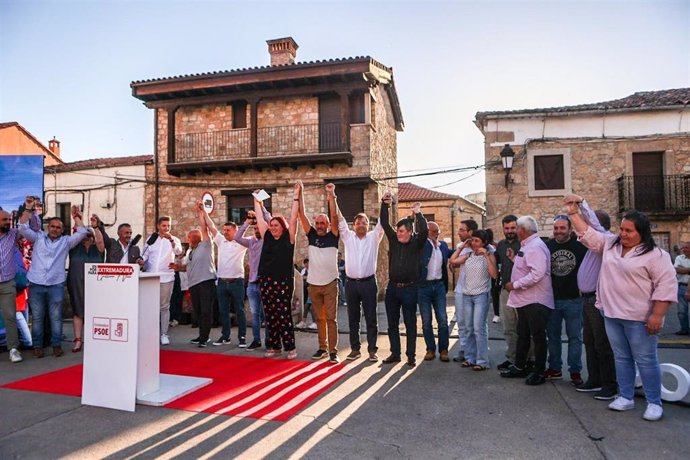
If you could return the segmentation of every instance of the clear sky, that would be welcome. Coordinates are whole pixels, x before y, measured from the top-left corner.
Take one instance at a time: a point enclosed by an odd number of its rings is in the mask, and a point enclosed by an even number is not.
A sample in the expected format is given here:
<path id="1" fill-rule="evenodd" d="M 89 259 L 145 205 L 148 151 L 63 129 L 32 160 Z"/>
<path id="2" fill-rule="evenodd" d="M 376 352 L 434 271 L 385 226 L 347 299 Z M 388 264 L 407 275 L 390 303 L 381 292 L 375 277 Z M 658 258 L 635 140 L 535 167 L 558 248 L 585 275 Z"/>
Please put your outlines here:
<path id="1" fill-rule="evenodd" d="M 483 164 L 483 138 L 472 122 L 477 111 L 546 107 L 596 102 L 624 97 L 635 92 L 690 86 L 690 1 L 431 1 L 251 1 L 0 0 L 0 121 L 17 121 L 46 144 L 55 135 L 60 141 L 64 161 L 153 153 L 153 112 L 131 96 L 130 83 L 136 80 L 265 65 L 270 63 L 265 40 L 291 35 L 299 45 L 297 61 L 368 55 L 393 68 L 406 128 L 398 137 L 399 173 Z M 464 180 L 467 172 L 404 180 L 460 196 L 484 189 L 483 172 Z"/>

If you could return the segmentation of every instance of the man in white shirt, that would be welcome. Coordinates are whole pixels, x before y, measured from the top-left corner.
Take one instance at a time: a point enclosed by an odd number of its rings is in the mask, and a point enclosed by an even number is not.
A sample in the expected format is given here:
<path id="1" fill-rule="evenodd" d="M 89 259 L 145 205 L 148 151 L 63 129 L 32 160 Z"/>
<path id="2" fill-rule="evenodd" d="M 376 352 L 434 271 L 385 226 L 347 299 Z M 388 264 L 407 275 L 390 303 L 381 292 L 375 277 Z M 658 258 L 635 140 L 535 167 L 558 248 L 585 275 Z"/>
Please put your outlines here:
<path id="1" fill-rule="evenodd" d="M 218 248 L 217 271 L 217 296 L 222 332 L 221 337 L 212 344 L 216 346 L 231 344 L 230 333 L 231 326 L 230 313 L 231 302 L 238 322 L 238 338 L 239 348 L 246 348 L 246 318 L 244 302 L 245 294 L 244 278 L 245 280 L 244 260 L 247 248 L 234 240 L 237 232 L 237 224 L 233 222 L 227 222 L 223 225 L 221 234 L 209 216 L 205 214 L 206 225 L 210 232 Z"/>
<path id="2" fill-rule="evenodd" d="M 688 284 L 690 281 L 690 242 L 683 242 L 681 250 L 683 253 L 675 258 L 674 266 L 677 274 L 678 290 L 678 317 L 680 325 L 680 329 L 674 334 L 679 335 L 690 335 L 688 311 Z"/>
<path id="3" fill-rule="evenodd" d="M 160 345 L 170 345 L 168 332 L 170 317 L 170 302 L 174 281 L 174 269 L 170 267 L 175 261 L 175 256 L 183 253 L 180 240 L 171 234 L 171 218 L 167 216 L 160 216 L 157 222 L 157 231 L 149 237 L 143 251 L 144 266 L 145 271 L 160 274 Z"/>
<path id="4" fill-rule="evenodd" d="M 351 352 L 346 359 L 353 360 L 361 358 L 360 321 L 363 311 L 367 332 L 367 348 L 369 355 L 369 361 L 376 362 L 378 328 L 377 323 L 377 288 L 376 275 L 379 245 L 384 235 L 383 229 L 378 222 L 373 230 L 369 231 L 369 220 L 365 213 L 356 214 L 353 223 L 353 230 L 349 229 L 346 221 L 339 209 L 335 192 L 335 186 L 333 186 L 333 193 L 329 195 L 329 204 L 337 213 L 339 232 L 345 248 L 345 293 L 347 306 Z"/>

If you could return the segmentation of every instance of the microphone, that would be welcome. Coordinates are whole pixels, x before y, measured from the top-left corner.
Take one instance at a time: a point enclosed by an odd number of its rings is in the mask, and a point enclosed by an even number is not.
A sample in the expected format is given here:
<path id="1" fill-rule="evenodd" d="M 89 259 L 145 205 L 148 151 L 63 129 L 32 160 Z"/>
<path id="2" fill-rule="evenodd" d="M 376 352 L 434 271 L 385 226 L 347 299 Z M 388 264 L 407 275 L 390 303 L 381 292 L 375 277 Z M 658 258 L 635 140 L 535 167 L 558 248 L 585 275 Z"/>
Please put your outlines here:
<path id="1" fill-rule="evenodd" d="M 130 242 L 126 250 L 123 255 L 123 259 L 129 252 L 129 250 L 133 247 L 137 245 L 141 238 L 141 234 L 137 234 Z"/>
<path id="2" fill-rule="evenodd" d="M 139 242 L 141 240 L 142 236 L 141 234 L 138 234 L 130 241 L 129 246 L 130 247 L 136 246 Z"/>
<path id="3" fill-rule="evenodd" d="M 157 232 L 154 232 L 148 239 L 146 242 L 146 245 L 149 246 L 155 243 L 157 240 L 159 236 Z"/>

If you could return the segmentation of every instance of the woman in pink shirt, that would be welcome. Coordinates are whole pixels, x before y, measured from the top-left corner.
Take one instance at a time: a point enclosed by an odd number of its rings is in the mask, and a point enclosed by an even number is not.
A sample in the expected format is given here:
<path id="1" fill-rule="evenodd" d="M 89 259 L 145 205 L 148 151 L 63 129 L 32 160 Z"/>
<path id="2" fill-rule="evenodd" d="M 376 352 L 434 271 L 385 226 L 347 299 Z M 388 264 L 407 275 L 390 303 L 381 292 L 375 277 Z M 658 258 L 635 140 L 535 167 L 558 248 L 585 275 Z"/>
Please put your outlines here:
<path id="1" fill-rule="evenodd" d="M 593 251 L 602 252 L 602 265 L 597 288 L 597 306 L 604 314 L 606 331 L 613 350 L 620 394 L 608 407 L 613 410 L 626 411 L 634 408 L 635 363 L 639 370 L 648 404 L 643 419 L 651 421 L 659 420 L 663 414 L 661 403 L 661 373 L 657 351 L 658 335 L 670 304 L 675 301 L 677 290 L 675 272 L 669 254 L 656 246 L 652 236 L 649 219 L 643 214 L 636 211 L 629 211 L 622 219 L 618 235 L 607 236 L 588 226 L 578 208 L 583 198 L 569 194 L 564 200 L 573 225 L 582 243 Z"/>

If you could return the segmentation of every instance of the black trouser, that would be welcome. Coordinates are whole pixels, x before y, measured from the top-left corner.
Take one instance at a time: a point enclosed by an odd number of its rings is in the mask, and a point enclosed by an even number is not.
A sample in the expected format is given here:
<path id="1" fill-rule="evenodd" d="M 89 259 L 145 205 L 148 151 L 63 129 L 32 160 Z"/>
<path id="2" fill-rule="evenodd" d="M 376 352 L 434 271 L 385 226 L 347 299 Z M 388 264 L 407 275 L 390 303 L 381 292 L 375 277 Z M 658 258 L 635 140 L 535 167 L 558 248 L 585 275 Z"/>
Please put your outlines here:
<path id="1" fill-rule="evenodd" d="M 500 283 L 496 280 L 492 278 L 491 281 L 491 288 L 490 292 L 491 294 L 491 298 L 494 314 L 496 316 L 500 316 L 500 295 L 502 287 Z"/>
<path id="2" fill-rule="evenodd" d="M 616 391 L 618 387 L 616 379 L 615 363 L 613 353 L 606 332 L 604 318 L 600 310 L 595 307 L 596 296 L 592 295 L 587 297 L 583 296 L 584 301 L 583 318 L 584 322 L 583 329 L 583 339 L 586 351 L 586 356 L 588 375 L 588 382 L 596 386 L 600 386 Z"/>
<path id="3" fill-rule="evenodd" d="M 391 354 L 399 357 L 401 353 L 401 347 L 399 331 L 400 311 L 402 309 L 403 320 L 406 328 L 406 354 L 408 358 L 415 359 L 417 328 L 416 317 L 417 307 L 417 287 L 414 285 L 402 287 L 396 287 L 397 284 L 389 281 L 385 297 L 385 305 L 388 324 L 388 333 L 390 344 Z"/>
<path id="4" fill-rule="evenodd" d="M 345 285 L 345 296 L 347 304 L 348 317 L 350 341 L 350 346 L 353 351 L 359 351 L 361 347 L 360 336 L 360 322 L 363 311 L 367 332 L 367 349 L 369 353 L 375 353 L 377 350 L 377 337 L 378 333 L 377 320 L 377 285 L 375 277 L 371 277 L 363 280 L 358 280 L 346 278 Z"/>
<path id="5" fill-rule="evenodd" d="M 519 368 L 524 369 L 531 343 L 533 342 L 535 359 L 534 372 L 541 374 L 544 373 L 547 355 L 547 341 L 546 328 L 551 309 L 541 304 L 535 303 L 526 305 L 517 309 L 518 316 L 517 331 L 518 336 L 516 348 L 516 361 L 515 365 Z"/>
<path id="6" fill-rule="evenodd" d="M 208 340 L 212 323 L 213 309 L 213 305 L 215 298 L 215 280 L 207 280 L 190 287 L 190 292 L 192 304 L 199 326 L 199 337 L 201 342 Z"/>

